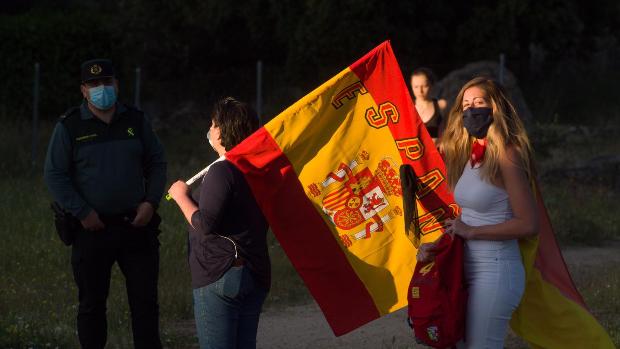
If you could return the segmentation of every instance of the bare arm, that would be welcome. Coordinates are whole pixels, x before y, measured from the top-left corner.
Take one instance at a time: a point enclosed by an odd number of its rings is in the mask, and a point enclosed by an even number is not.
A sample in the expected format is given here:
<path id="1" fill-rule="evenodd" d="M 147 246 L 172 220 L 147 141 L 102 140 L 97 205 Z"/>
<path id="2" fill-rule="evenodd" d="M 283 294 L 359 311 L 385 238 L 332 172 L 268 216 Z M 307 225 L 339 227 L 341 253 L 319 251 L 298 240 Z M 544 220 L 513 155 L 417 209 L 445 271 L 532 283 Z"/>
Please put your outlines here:
<path id="1" fill-rule="evenodd" d="M 442 112 L 446 109 L 447 105 L 447 101 L 444 99 L 439 99 L 437 102 L 441 112 Z"/>
<path id="2" fill-rule="evenodd" d="M 446 221 L 448 227 L 446 231 L 452 233 L 463 236 L 466 239 L 493 240 L 506 240 L 532 236 L 538 233 L 539 221 L 536 202 L 530 186 L 525 172 L 521 167 L 521 161 L 515 149 L 510 146 L 506 151 L 506 156 L 500 160 L 500 168 L 502 179 L 505 189 L 508 194 L 510 203 L 513 213 L 513 218 L 505 222 L 498 224 L 474 227 L 466 225 L 458 218 L 454 220 Z"/>

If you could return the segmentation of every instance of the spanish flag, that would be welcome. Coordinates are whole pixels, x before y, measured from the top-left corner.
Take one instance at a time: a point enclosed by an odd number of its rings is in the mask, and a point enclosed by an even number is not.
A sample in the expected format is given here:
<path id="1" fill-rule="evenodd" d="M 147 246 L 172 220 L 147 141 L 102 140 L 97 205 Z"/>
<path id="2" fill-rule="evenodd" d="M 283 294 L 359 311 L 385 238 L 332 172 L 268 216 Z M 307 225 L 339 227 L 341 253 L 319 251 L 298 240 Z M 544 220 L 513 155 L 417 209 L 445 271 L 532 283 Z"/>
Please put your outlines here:
<path id="1" fill-rule="evenodd" d="M 571 278 L 557 243 L 551 223 L 539 191 L 536 190 L 540 220 L 540 229 L 537 237 L 530 239 L 521 239 L 519 242 L 526 273 L 526 285 L 524 295 L 518 308 L 513 314 L 510 324 L 515 333 L 522 337 L 534 348 L 563 348 L 576 349 L 587 348 L 606 349 L 615 347 L 607 333 L 588 310 L 580 294 L 577 290 Z"/>
<path id="2" fill-rule="evenodd" d="M 410 241 L 411 232 L 405 232 L 399 167 L 403 164 L 411 164 L 418 178 L 417 205 L 422 242 L 434 241 L 444 231 L 443 222 L 458 215 L 459 211 L 447 186 L 444 164 L 415 109 L 389 42 L 384 42 L 359 60 L 301 99 L 225 155 L 243 172 L 276 237 L 323 312 L 335 335 L 342 335 L 364 324 L 407 305 L 407 290 L 415 265 L 415 247 Z M 542 222 L 539 237 L 519 241 L 526 272 L 526 289 L 521 303 L 510 322 L 513 330 L 536 348 L 614 348 L 608 335 L 586 308 L 569 275 L 554 236 L 542 199 L 538 194 Z"/>
<path id="3" fill-rule="evenodd" d="M 444 164 L 417 114 L 389 43 L 385 42 L 287 109 L 226 154 L 226 158 L 237 166 L 244 174 L 277 239 L 320 307 L 335 334 L 342 335 L 372 320 L 406 306 L 408 285 L 413 273 L 416 251 L 404 231 L 403 206 L 399 169 L 402 163 L 411 164 L 419 178 L 418 207 L 420 226 L 425 239 L 434 240 L 443 229 L 441 221 L 454 217 L 455 205 L 446 185 Z"/>

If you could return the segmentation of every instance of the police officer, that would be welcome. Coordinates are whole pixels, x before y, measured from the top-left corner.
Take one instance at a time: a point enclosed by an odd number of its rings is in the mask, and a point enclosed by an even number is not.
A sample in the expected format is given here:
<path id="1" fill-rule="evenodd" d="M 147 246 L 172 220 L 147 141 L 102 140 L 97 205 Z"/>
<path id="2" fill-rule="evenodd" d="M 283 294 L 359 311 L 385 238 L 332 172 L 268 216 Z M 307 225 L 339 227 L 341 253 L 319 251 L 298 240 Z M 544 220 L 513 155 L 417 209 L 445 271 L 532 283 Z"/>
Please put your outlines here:
<path id="1" fill-rule="evenodd" d="M 84 99 L 82 105 L 70 109 L 61 117 L 54 130 L 49 144 L 44 170 L 45 181 L 54 199 L 67 211 L 80 220 L 82 226 L 76 233 L 71 259 L 74 277 L 79 293 L 79 305 L 77 318 L 79 339 L 83 348 L 104 348 L 107 338 L 106 306 L 112 265 L 117 262 L 125 278 L 132 323 L 135 348 L 160 348 L 157 288 L 159 265 L 159 242 L 157 236 L 160 218 L 155 211 L 162 196 L 166 180 L 166 166 L 163 147 L 153 131 L 149 121 L 140 110 L 117 102 L 118 85 L 111 60 L 96 59 L 82 63 L 80 89 Z"/>

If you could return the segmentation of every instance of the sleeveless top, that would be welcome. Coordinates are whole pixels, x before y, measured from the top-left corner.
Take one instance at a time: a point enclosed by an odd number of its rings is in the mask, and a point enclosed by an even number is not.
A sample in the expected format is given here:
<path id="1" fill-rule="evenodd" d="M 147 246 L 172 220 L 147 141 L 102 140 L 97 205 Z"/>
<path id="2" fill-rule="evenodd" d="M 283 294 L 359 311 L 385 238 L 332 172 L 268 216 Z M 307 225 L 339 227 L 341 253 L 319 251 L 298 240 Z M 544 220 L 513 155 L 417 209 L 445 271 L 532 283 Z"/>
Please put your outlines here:
<path id="1" fill-rule="evenodd" d="M 442 122 L 442 117 L 438 103 L 438 99 L 432 99 L 434 109 L 434 113 L 431 117 L 425 124 L 427 130 L 432 138 L 439 138 L 439 130 L 441 126 Z"/>
<path id="2" fill-rule="evenodd" d="M 454 193 L 455 200 L 462 210 L 461 219 L 465 224 L 472 226 L 479 226 L 499 224 L 513 218 L 513 214 L 510 204 L 508 195 L 506 191 L 482 179 L 480 166 L 472 168 L 469 162 L 465 165 L 464 170 L 455 188 Z M 521 257 L 517 239 L 509 240 L 466 240 L 466 250 L 478 251 L 496 251 L 501 250 L 502 257 Z"/>

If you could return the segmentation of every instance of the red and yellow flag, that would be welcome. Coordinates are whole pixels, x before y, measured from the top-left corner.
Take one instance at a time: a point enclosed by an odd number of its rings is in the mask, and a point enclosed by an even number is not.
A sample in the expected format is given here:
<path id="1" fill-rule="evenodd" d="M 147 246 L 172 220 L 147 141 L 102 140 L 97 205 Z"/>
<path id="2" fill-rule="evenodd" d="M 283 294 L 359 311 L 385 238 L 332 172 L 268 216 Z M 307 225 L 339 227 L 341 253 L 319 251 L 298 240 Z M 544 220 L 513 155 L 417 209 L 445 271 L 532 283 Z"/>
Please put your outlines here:
<path id="1" fill-rule="evenodd" d="M 243 172 L 276 237 L 320 307 L 335 334 L 342 335 L 366 323 L 407 305 L 407 290 L 415 265 L 415 249 L 404 232 L 403 205 L 399 174 L 400 164 L 410 164 L 418 177 L 418 199 L 419 225 L 424 241 L 434 241 L 443 231 L 443 220 L 455 217 L 458 211 L 445 179 L 445 166 L 415 109 L 389 42 L 385 42 L 290 107 L 225 155 Z M 511 321 L 512 329 L 536 348 L 615 348 L 608 335 L 586 308 L 569 275 L 558 247 L 542 200 L 538 194 L 542 222 L 539 237 L 519 241 L 526 272 L 526 289 L 522 300 Z"/>
<path id="2" fill-rule="evenodd" d="M 571 278 L 557 243 L 554 232 L 541 196 L 537 190 L 537 195 L 540 220 L 540 229 L 537 237 L 530 239 L 521 239 L 519 242 L 526 273 L 526 283 L 525 292 L 518 308 L 513 314 L 510 324 L 513 330 L 534 348 L 595 348 L 600 349 L 615 348 L 609 336 L 588 310 L 581 296 L 577 290 Z"/>
<path id="3" fill-rule="evenodd" d="M 443 228 L 441 222 L 454 216 L 451 196 L 446 185 L 443 163 L 415 110 L 389 42 L 385 42 L 287 109 L 226 155 L 244 174 L 276 237 L 320 307 L 335 334 L 342 335 L 370 321 L 407 305 L 407 290 L 414 268 L 416 251 L 404 232 L 403 207 L 399 170 L 401 163 L 411 164 L 420 179 L 419 203 L 420 225 L 426 239 L 434 240 Z"/>

